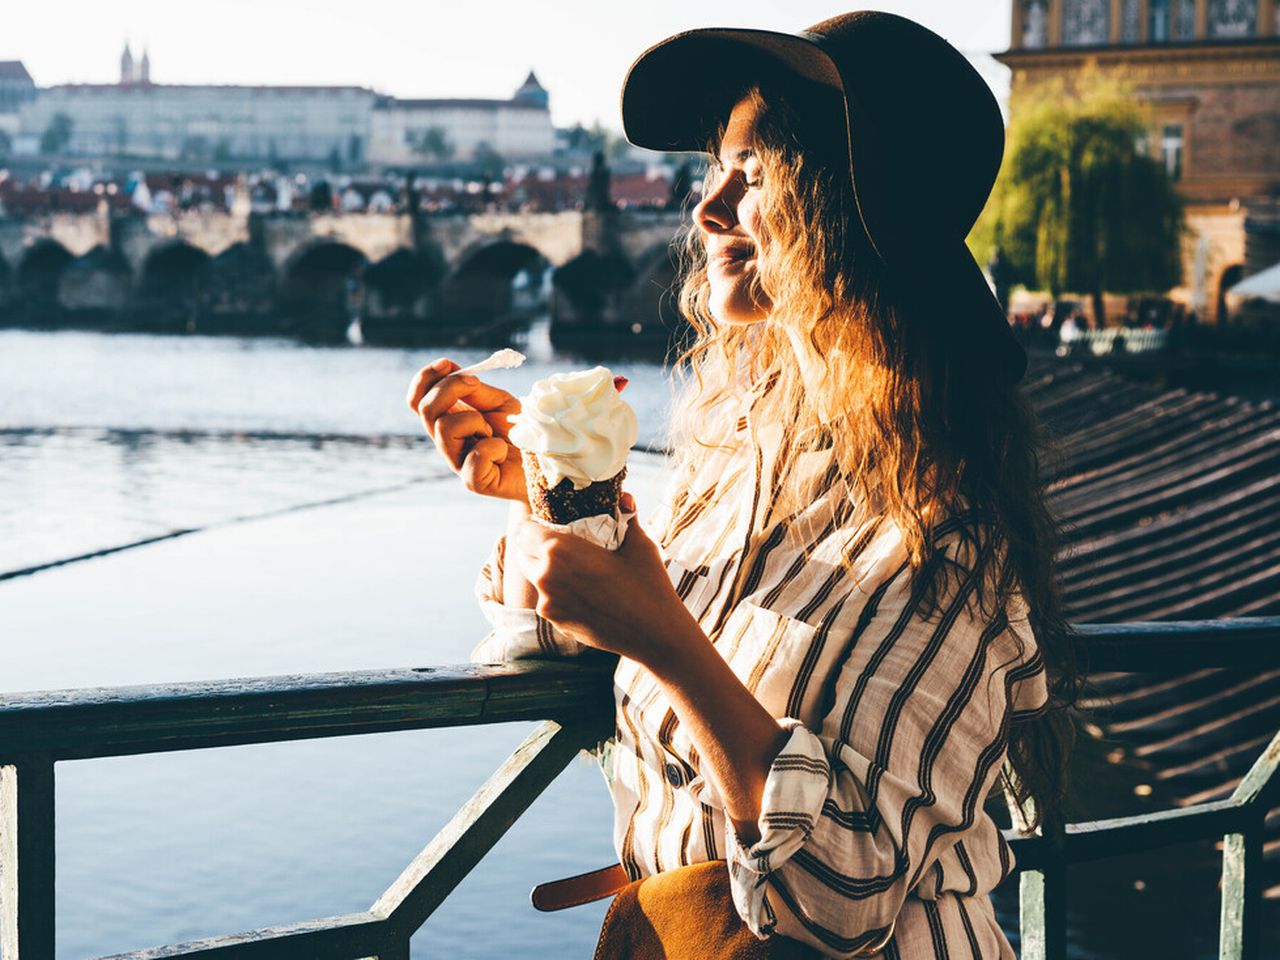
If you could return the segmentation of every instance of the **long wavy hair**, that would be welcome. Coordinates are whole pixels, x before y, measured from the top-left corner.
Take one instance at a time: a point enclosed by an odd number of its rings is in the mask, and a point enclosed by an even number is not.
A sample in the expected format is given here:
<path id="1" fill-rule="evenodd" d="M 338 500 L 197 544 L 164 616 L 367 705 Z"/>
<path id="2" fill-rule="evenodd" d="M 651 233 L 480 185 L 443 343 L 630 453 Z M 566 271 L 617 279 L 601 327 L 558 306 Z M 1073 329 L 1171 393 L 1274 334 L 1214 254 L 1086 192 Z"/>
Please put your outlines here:
<path id="1" fill-rule="evenodd" d="M 1022 391 L 984 370 L 980 356 L 959 356 L 924 325 L 877 260 L 859 225 L 848 169 L 847 146 L 838 122 L 844 108 L 833 95 L 779 80 L 741 90 L 758 108 L 755 149 L 764 169 L 757 279 L 773 305 L 767 320 L 749 325 L 720 324 L 711 316 L 703 230 L 691 223 L 680 242 L 679 307 L 695 333 L 675 364 L 679 389 L 670 426 L 682 509 L 729 494 L 725 488 L 694 492 L 693 478 L 710 450 L 733 445 L 722 424 L 749 387 L 768 384 L 753 406 L 752 422 L 782 424 L 781 451 L 794 451 L 820 436 L 830 443 L 863 515 L 856 522 L 887 516 L 899 527 L 927 616 L 953 564 L 935 562 L 930 528 L 944 517 L 972 517 L 962 524 L 961 543 L 980 571 L 975 597 L 984 618 L 1006 614 L 1011 597 L 1021 594 L 1046 668 L 1050 700 L 1042 714 L 1011 723 L 1002 782 L 1012 812 L 1026 831 L 1060 815 L 1075 727 L 1073 716 L 1081 686 L 1054 571 L 1060 532 L 1045 502 L 1041 457 L 1059 454 Z M 784 470 L 772 492 L 781 506 L 795 510 L 814 494 L 804 477 Z M 723 124 L 707 144 L 707 153 L 718 156 Z M 708 163 L 703 189 L 713 189 L 718 170 Z M 823 431 L 835 417 L 841 428 Z"/>

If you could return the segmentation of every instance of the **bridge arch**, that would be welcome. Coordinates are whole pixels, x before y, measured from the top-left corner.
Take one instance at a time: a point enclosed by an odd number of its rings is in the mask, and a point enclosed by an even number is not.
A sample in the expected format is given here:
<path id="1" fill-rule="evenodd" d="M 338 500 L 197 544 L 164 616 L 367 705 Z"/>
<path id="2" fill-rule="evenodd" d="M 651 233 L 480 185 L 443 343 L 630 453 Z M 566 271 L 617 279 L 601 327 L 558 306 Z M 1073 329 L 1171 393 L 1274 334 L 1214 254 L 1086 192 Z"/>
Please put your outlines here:
<path id="1" fill-rule="evenodd" d="M 520 298 L 513 296 L 518 276 L 524 275 L 524 282 L 518 285 L 522 291 L 540 290 L 542 275 L 551 266 L 546 257 L 534 246 L 515 239 L 503 238 L 475 244 L 464 253 L 453 270 L 444 279 L 438 291 L 433 312 L 448 324 L 458 323 L 467 325 L 492 323 L 510 319 L 517 310 L 535 308 L 530 298 L 537 294 L 527 294 Z"/>
<path id="2" fill-rule="evenodd" d="M 29 322 L 39 324 L 54 319 L 61 311 L 58 301 L 59 279 L 75 257 L 58 241 L 47 238 L 41 238 L 26 248 L 18 262 L 15 274 L 15 294 L 22 302 Z"/>
<path id="3" fill-rule="evenodd" d="M 293 254 L 284 264 L 277 287 L 277 304 L 287 331 L 308 339 L 327 341 L 341 341 L 350 323 L 361 312 L 364 296 L 364 274 L 369 261 L 361 251 L 346 243 L 323 239 L 308 244 Z"/>
<path id="4" fill-rule="evenodd" d="M 166 329 L 183 329 L 193 333 L 200 327 L 200 317 L 212 259 L 207 252 L 182 239 L 155 246 L 147 255 L 141 266 L 135 307 L 156 325 Z"/>

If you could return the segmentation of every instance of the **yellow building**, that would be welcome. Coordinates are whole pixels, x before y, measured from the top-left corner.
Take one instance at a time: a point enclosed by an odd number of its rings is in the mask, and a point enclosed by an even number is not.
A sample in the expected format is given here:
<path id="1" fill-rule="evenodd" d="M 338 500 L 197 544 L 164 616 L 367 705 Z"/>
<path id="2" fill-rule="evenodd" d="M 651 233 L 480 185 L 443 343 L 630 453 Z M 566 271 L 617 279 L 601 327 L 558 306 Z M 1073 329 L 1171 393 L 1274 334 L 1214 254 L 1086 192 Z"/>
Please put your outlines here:
<path id="1" fill-rule="evenodd" d="M 1122 73 L 1151 110 L 1150 146 L 1161 157 L 1187 203 L 1188 236 L 1184 244 L 1183 285 L 1170 294 L 1209 321 L 1222 319 L 1222 291 L 1241 278 L 1280 261 L 1280 37 L 1276 36 L 1279 0 L 1013 0 L 1011 48 L 995 57 L 1012 70 L 1011 100 L 1051 77 L 1070 79 L 1090 65 L 1103 72 Z"/>

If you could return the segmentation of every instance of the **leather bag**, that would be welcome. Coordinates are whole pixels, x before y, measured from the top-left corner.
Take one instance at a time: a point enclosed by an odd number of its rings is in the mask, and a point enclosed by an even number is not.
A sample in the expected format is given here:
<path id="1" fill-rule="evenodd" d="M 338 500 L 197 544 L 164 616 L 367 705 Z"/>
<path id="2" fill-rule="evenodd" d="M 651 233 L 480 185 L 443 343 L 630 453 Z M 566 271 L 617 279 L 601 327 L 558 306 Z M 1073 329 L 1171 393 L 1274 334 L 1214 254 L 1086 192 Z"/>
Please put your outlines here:
<path id="1" fill-rule="evenodd" d="M 619 865 L 535 887 L 531 899 L 539 910 L 561 909 L 615 894 L 603 923 L 593 960 L 818 960 L 820 954 L 807 944 L 777 935 L 761 941 L 741 920 L 732 901 L 726 861 L 716 860 L 670 870 L 631 882 Z"/>

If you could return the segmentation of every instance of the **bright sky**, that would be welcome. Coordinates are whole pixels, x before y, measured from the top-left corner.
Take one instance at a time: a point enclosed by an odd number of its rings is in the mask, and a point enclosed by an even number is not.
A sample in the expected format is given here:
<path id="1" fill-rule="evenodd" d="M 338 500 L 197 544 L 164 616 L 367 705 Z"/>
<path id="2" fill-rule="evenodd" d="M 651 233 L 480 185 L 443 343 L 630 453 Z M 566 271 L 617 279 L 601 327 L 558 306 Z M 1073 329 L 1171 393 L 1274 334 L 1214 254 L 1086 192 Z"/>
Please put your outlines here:
<path id="1" fill-rule="evenodd" d="M 554 0 L 204 0 L 57 0 L 53 3 L 7 3 L 0 37 L 0 59 L 21 59 L 39 86 L 68 82 L 115 82 L 123 43 L 130 40 L 137 58 L 144 43 L 149 49 L 155 83 L 356 84 L 401 97 L 509 97 L 532 67 L 550 93 L 553 122 L 558 126 L 599 123 L 619 130 L 618 95 L 627 67 L 645 48 L 675 32 L 696 27 L 735 26 L 794 31 L 848 9 L 830 0 L 739 0 L 717 3 L 682 0 Z M 935 30 L 966 54 L 984 54 L 1008 48 L 1011 0 L 881 0 L 875 7 L 910 17 Z M 1007 86 L 1007 71 L 990 60 L 977 64 L 1002 99 Z"/>

